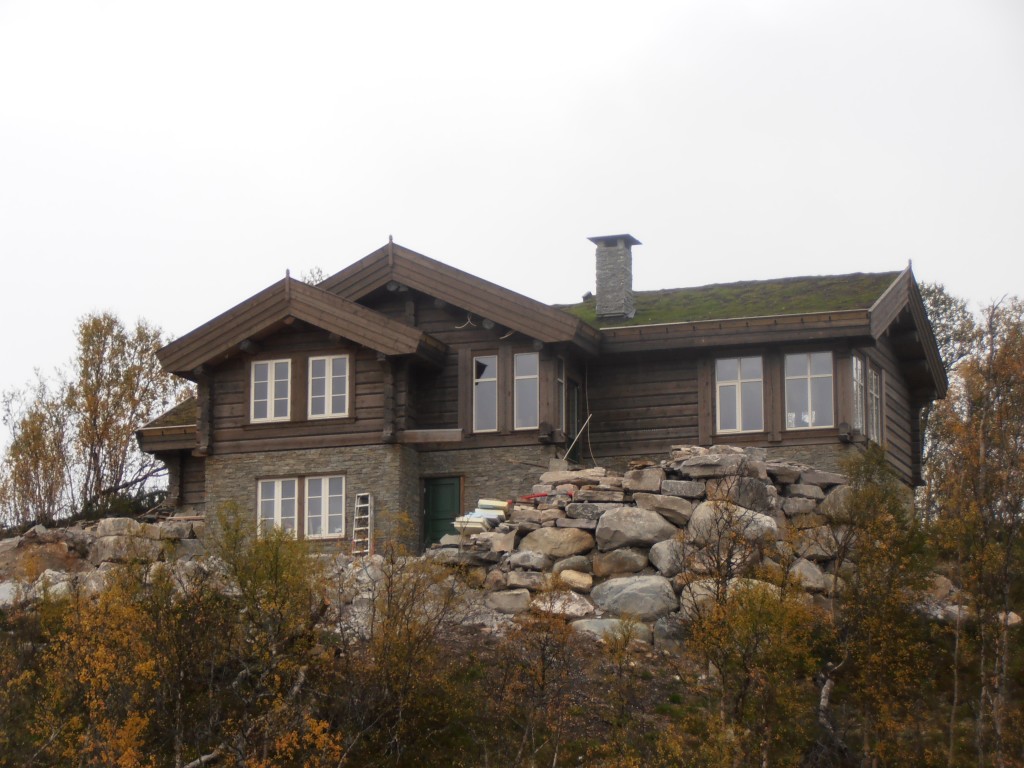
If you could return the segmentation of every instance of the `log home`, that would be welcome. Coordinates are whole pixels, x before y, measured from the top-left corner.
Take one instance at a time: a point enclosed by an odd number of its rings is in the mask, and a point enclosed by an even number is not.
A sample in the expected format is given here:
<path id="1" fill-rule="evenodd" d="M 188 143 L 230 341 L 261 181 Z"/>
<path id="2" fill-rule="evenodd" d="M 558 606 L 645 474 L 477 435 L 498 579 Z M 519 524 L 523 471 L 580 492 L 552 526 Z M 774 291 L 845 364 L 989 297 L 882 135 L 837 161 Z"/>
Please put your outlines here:
<path id="1" fill-rule="evenodd" d="M 795 278 L 646 292 L 632 291 L 632 236 L 596 237 L 597 293 L 572 306 L 547 306 L 391 242 L 314 287 L 286 277 L 160 350 L 159 359 L 167 371 L 196 383 L 198 395 L 138 430 L 139 445 L 167 463 L 170 506 L 199 513 L 233 502 L 242 513 L 337 548 L 359 545 L 364 521 L 375 519 L 377 536 L 399 537 L 416 550 L 451 531 L 451 521 L 480 496 L 526 493 L 552 457 L 615 466 L 640 457 L 660 456 L 673 443 L 761 446 L 771 455 L 834 469 L 846 453 L 873 440 L 886 448 L 893 468 L 908 486 L 920 481 L 922 405 L 945 395 L 947 379 L 912 271 Z"/>

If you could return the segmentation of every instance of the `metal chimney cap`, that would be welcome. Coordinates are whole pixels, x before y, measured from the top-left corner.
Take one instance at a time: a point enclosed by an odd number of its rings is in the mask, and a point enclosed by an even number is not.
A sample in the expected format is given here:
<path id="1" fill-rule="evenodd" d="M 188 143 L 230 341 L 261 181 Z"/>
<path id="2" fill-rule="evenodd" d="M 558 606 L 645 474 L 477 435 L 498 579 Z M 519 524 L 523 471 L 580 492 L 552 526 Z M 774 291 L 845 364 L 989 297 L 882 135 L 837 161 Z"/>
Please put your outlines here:
<path id="1" fill-rule="evenodd" d="M 629 247 L 636 245 L 641 245 L 642 243 L 630 234 L 620 234 L 614 235 L 589 237 L 588 239 L 596 245 L 606 247 L 617 247 L 620 242 Z"/>

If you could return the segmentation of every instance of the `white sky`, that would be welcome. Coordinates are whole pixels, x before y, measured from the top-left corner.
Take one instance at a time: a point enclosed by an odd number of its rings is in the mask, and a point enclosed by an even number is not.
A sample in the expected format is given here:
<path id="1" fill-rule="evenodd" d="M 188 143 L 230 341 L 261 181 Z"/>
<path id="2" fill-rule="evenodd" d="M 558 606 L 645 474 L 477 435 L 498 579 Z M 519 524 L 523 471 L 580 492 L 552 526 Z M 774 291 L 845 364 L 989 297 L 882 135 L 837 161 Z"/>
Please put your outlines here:
<path id="1" fill-rule="evenodd" d="M 396 242 L 544 301 L 572 302 L 593 287 L 593 235 L 629 232 L 645 243 L 634 250 L 635 288 L 646 289 L 793 275 L 901 269 L 912 258 L 916 274 L 978 303 L 1024 291 L 1024 4 L 1018 0 L 680 0 L 673 2 L 324 2 L 189 2 L 0 0 L 0 390 L 13 387 L 71 357 L 76 317 L 109 308 L 130 323 L 143 316 L 177 337 L 293 270 L 338 270 L 395 237 Z"/>

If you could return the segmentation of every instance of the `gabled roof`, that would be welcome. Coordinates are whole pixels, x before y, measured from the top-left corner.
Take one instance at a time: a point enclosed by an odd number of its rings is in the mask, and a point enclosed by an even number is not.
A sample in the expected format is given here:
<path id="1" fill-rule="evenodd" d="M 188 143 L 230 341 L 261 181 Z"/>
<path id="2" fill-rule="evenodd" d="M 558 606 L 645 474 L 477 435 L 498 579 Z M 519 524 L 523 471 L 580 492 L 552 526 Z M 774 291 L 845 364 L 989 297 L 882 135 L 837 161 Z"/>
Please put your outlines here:
<path id="1" fill-rule="evenodd" d="M 869 309 L 899 276 L 899 272 L 869 274 L 861 273 L 832 276 L 811 276 L 718 284 L 684 288 L 633 292 L 636 312 L 632 318 L 597 319 L 595 298 L 561 308 L 591 324 L 600 327 L 617 327 L 679 322 L 692 322 Z"/>
<path id="2" fill-rule="evenodd" d="M 542 303 L 396 244 L 390 243 L 321 282 L 318 287 L 355 302 L 393 281 L 471 312 L 476 315 L 545 343 L 571 342 L 592 353 L 597 350 L 600 336 L 596 329 L 557 308 Z"/>
<path id="3" fill-rule="evenodd" d="M 278 328 L 290 318 L 300 320 L 366 347 L 387 355 L 416 355 L 436 364 L 442 360 L 446 347 L 442 342 L 417 329 L 391 319 L 382 314 L 326 290 L 286 277 L 161 349 L 157 354 L 165 369 L 187 378 L 194 378 L 194 370 L 202 365 L 221 360 L 239 351 L 239 345 Z"/>

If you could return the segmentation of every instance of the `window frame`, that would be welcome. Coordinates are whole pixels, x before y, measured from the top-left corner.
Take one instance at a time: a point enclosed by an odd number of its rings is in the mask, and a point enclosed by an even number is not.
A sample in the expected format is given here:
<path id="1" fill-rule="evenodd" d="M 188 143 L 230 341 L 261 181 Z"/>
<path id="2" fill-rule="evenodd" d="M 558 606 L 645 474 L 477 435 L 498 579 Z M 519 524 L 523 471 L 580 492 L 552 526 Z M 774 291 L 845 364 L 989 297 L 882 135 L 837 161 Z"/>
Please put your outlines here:
<path id="1" fill-rule="evenodd" d="M 883 435 L 882 398 L 883 385 L 882 380 L 882 372 L 873 366 L 868 368 L 866 423 L 867 438 L 881 445 Z"/>
<path id="2" fill-rule="evenodd" d="M 500 399 L 498 383 L 500 379 L 499 368 L 499 355 L 495 352 L 490 354 L 473 355 L 471 364 L 472 410 L 472 430 L 474 434 L 489 434 L 498 432 L 502 421 L 499 406 Z M 493 428 L 482 429 L 478 427 L 478 406 L 479 398 L 478 394 L 480 390 L 477 384 L 488 382 L 494 382 L 493 392 L 494 424 Z M 487 378 L 477 378 L 477 361 L 485 358 L 490 358 L 494 361 L 493 366 L 494 376 Z"/>
<path id="3" fill-rule="evenodd" d="M 556 376 L 555 393 L 557 413 L 557 429 L 564 434 L 566 433 L 567 391 L 566 363 L 564 357 L 558 357 L 556 361 Z"/>
<path id="4" fill-rule="evenodd" d="M 298 479 L 294 477 L 281 477 L 279 478 L 263 478 L 257 479 L 257 522 L 259 535 L 264 535 L 273 529 L 281 529 L 297 538 L 299 523 L 299 512 Z M 264 485 L 271 485 L 275 491 L 270 498 L 273 504 L 273 521 L 271 530 L 266 528 L 267 520 L 263 514 L 263 506 L 267 498 L 264 494 Z M 292 527 L 290 531 L 283 527 L 282 505 L 286 497 L 291 499 L 293 505 L 292 514 Z M 290 482 L 293 486 L 292 496 L 285 497 L 283 493 L 283 485 Z"/>
<path id="5" fill-rule="evenodd" d="M 539 429 L 540 419 L 540 366 L 541 362 L 539 351 L 513 353 L 512 379 L 513 383 L 513 431 L 526 431 Z M 532 423 L 523 426 L 519 425 L 520 410 L 519 381 L 528 382 L 532 380 L 533 384 L 533 390 L 535 408 L 533 414 L 534 418 Z M 520 358 L 533 357 L 535 361 L 535 373 L 524 375 L 518 374 L 518 362 Z"/>
<path id="6" fill-rule="evenodd" d="M 760 433 L 765 432 L 766 414 L 764 395 L 764 357 L 760 355 L 748 355 L 744 356 L 715 358 L 713 369 L 715 384 L 715 434 L 725 434 Z M 743 405 L 742 384 L 755 382 L 760 383 L 760 426 L 756 428 L 746 428 L 743 423 Z M 735 422 L 738 426 L 733 429 L 722 429 L 722 415 L 721 392 L 723 387 L 734 386 L 736 391 L 735 412 Z M 742 360 L 760 360 L 761 375 L 756 378 L 743 378 Z M 719 379 L 719 363 L 724 361 L 735 361 L 737 369 L 737 379 Z"/>
<path id="7" fill-rule="evenodd" d="M 250 365 L 250 423 L 282 422 L 291 420 L 292 368 L 290 357 L 281 359 L 253 360 Z M 256 417 L 256 403 L 265 401 L 256 399 L 256 367 L 263 365 L 267 366 L 267 417 Z M 287 367 L 287 375 L 284 381 L 286 390 L 284 398 L 286 409 L 286 416 L 274 416 L 274 403 L 279 399 L 277 389 L 277 378 L 272 375 L 277 365 L 284 363 Z"/>
<path id="8" fill-rule="evenodd" d="M 303 487 L 305 493 L 301 507 L 303 538 L 319 540 L 338 539 L 344 539 L 346 534 L 347 477 L 343 474 L 311 475 L 303 478 Z M 310 533 L 310 501 L 312 497 L 310 491 L 310 483 L 317 480 L 321 481 L 321 493 L 316 497 L 322 500 L 327 499 L 327 505 L 326 510 L 322 505 L 320 517 L 322 522 L 321 533 L 317 534 Z M 329 509 L 329 499 L 339 495 L 329 493 L 331 480 L 341 480 L 341 528 L 339 533 L 329 533 L 329 523 L 331 515 Z"/>
<path id="9" fill-rule="evenodd" d="M 864 366 L 864 361 L 859 354 L 851 354 L 852 393 L 853 401 L 852 428 L 861 433 L 866 433 L 866 386 Z"/>
<path id="10" fill-rule="evenodd" d="M 832 350 L 814 350 L 816 351 L 786 353 L 783 357 L 783 399 L 784 403 L 783 422 L 784 430 L 789 431 L 835 429 L 836 425 L 836 419 L 835 406 L 836 402 L 835 391 L 835 356 Z M 829 378 L 830 384 L 830 419 L 828 424 L 789 425 L 789 381 L 806 381 L 808 413 L 817 413 L 813 399 L 813 380 Z M 827 354 L 830 360 L 829 373 L 825 374 L 814 374 L 810 357 L 817 354 Z M 795 357 L 805 357 L 807 361 L 807 374 L 790 376 L 787 372 L 789 359 Z"/>
<path id="11" fill-rule="evenodd" d="M 307 393 L 307 419 L 312 420 L 318 420 L 344 418 L 351 417 L 351 356 L 346 353 L 336 355 L 313 355 L 308 358 Z M 325 361 L 325 381 L 324 400 L 325 414 L 313 414 L 313 401 L 314 397 L 313 388 L 314 375 L 313 371 L 314 361 Z M 333 400 L 337 393 L 334 392 L 334 380 L 333 365 L 336 360 L 345 360 L 344 386 L 345 410 L 341 412 L 333 412 Z"/>

